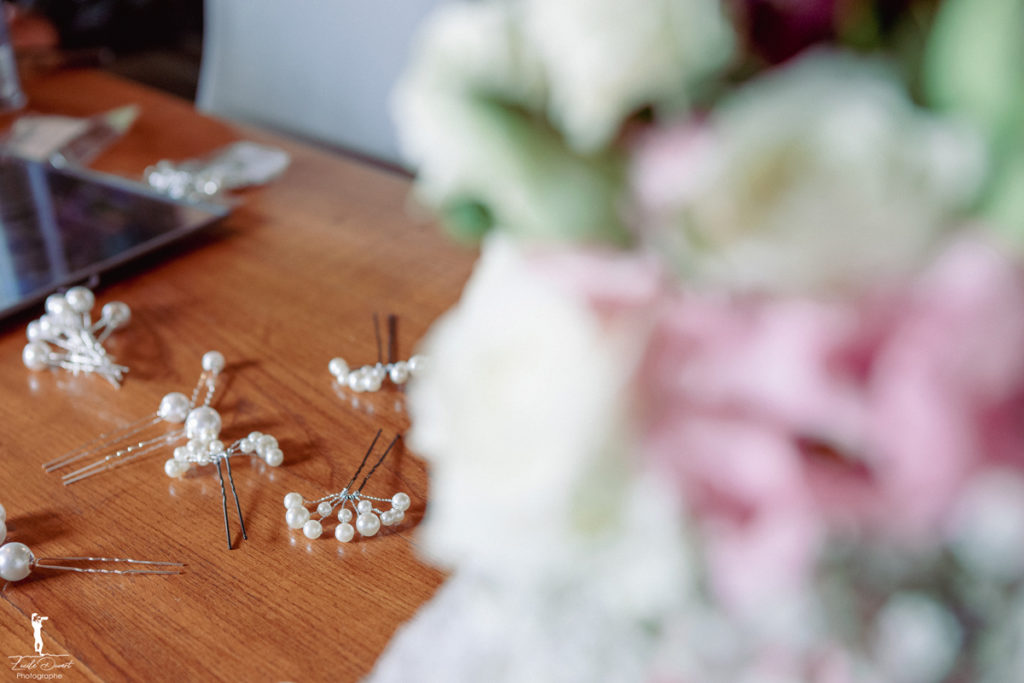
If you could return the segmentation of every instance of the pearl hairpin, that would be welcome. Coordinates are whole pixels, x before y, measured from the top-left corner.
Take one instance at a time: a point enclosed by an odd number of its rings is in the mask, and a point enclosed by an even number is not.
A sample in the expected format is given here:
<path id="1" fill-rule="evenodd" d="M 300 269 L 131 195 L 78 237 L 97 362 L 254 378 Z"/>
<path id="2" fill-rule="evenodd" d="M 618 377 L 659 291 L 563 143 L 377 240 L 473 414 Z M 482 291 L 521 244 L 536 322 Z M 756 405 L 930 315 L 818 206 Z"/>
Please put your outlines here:
<path id="1" fill-rule="evenodd" d="M 353 485 L 362 471 L 382 432 L 378 430 L 360 465 L 346 487 L 342 491 L 308 502 L 297 492 L 288 493 L 284 499 L 287 526 L 294 530 L 301 529 L 306 537 L 312 540 L 320 537 L 323 532 L 323 522 L 334 514 L 335 509 L 340 507 L 337 516 L 338 523 L 334 535 L 339 542 L 350 542 L 354 537 L 356 532 L 365 537 L 375 536 L 382 526 L 393 526 L 401 523 L 410 505 L 410 497 L 404 492 L 395 493 L 390 499 L 373 497 L 361 492 L 378 467 L 387 456 L 400 437 L 396 435 L 357 489 L 352 490 Z M 390 504 L 390 509 L 382 510 L 374 507 L 373 502 Z M 311 519 L 311 510 L 320 516 L 319 520 Z M 355 526 L 351 523 L 355 516 Z"/>
<path id="2" fill-rule="evenodd" d="M 68 370 L 75 374 L 91 372 L 101 375 L 117 388 L 129 368 L 115 363 L 102 344 L 114 330 L 127 324 L 131 316 L 130 308 L 122 302 L 109 302 L 102 307 L 100 320 L 93 323 L 89 314 L 96 302 L 93 292 L 85 287 L 77 286 L 70 289 L 64 294 L 51 294 L 45 301 L 46 314 L 28 324 L 27 331 L 28 344 L 23 348 L 22 361 L 29 370 L 38 371 L 48 367 Z"/>
<path id="3" fill-rule="evenodd" d="M 123 575 L 156 574 L 168 575 L 181 573 L 184 563 L 136 560 L 134 559 L 79 556 L 71 557 L 49 557 L 37 558 L 25 543 L 9 542 L 0 546 L 0 578 L 9 582 L 19 581 L 27 577 L 35 568 L 88 573 L 119 574 Z M 136 568 L 121 570 L 70 566 L 59 564 L 50 564 L 54 562 L 103 563 L 121 563 L 135 565 L 171 567 L 175 569 L 140 569 Z M 0 504 L 0 543 L 6 540 L 7 533 L 6 522 L 6 512 Z"/>
<path id="4" fill-rule="evenodd" d="M 225 484 L 221 463 L 225 465 L 241 528 L 243 539 L 248 540 L 236 487 L 234 483 L 230 460 L 231 456 L 255 453 L 271 467 L 281 466 L 283 459 L 283 454 L 275 437 L 255 431 L 226 447 L 220 439 L 221 419 L 218 412 L 208 406 L 192 410 L 185 422 L 185 433 L 189 440 L 186 445 L 175 448 L 173 457 L 165 462 L 165 473 L 172 478 L 182 477 L 194 464 L 200 466 L 215 464 L 220 482 L 222 497 L 222 505 L 228 548 L 232 549 Z"/>
<path id="5" fill-rule="evenodd" d="M 377 348 L 378 362 L 352 370 L 343 358 L 335 357 L 329 361 L 328 370 L 338 383 L 356 392 L 370 392 L 380 390 L 386 378 L 396 385 L 403 385 L 421 370 L 424 362 L 422 356 L 414 355 L 407 361 L 394 361 L 393 356 L 393 349 L 395 334 L 396 316 L 388 315 L 388 361 L 384 363 L 378 317 L 375 313 L 373 317 Z"/>
<path id="6" fill-rule="evenodd" d="M 215 394 L 217 380 L 225 365 L 225 359 L 220 352 L 210 351 L 202 356 L 202 371 L 190 398 L 179 392 L 169 393 L 162 398 L 157 411 L 113 432 L 102 434 L 78 449 L 42 465 L 47 472 L 54 472 L 104 449 L 115 449 L 89 464 L 62 476 L 63 484 L 68 485 L 138 458 L 177 441 L 186 435 L 188 418 L 196 411 L 209 408 Z M 185 428 L 177 428 L 163 434 L 141 439 L 121 448 L 116 448 L 131 438 L 137 438 L 162 422 L 172 425 L 186 423 Z M 197 403 L 204 389 L 202 404 L 197 408 Z"/>

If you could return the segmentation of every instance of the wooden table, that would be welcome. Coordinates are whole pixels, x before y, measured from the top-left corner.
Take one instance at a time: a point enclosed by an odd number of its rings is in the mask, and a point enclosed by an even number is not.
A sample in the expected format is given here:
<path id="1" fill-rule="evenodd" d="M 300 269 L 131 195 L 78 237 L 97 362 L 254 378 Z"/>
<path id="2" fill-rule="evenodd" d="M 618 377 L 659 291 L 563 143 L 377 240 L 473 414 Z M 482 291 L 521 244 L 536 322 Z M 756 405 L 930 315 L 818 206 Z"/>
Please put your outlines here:
<path id="1" fill-rule="evenodd" d="M 87 115 L 129 103 L 141 104 L 142 115 L 130 133 L 94 165 L 102 170 L 138 178 L 145 166 L 161 158 L 181 159 L 202 154 L 238 138 L 258 139 L 287 149 L 294 161 L 283 178 L 246 194 L 244 204 L 202 240 L 105 278 L 96 301 L 123 300 L 132 307 L 132 323 L 112 337 L 107 347 L 132 370 L 119 391 L 97 377 L 26 371 L 20 360 L 25 324 L 41 310 L 0 327 L 0 501 L 8 511 L 9 540 L 26 542 L 37 555 L 97 555 L 187 562 L 181 577 L 126 577 L 39 571 L 6 589 L 0 602 L 0 656 L 33 655 L 31 613 L 46 615 L 42 633 L 46 651 L 71 655 L 63 680 L 204 681 L 355 681 L 368 672 L 394 632 L 435 590 L 444 576 L 416 560 L 415 529 L 429 498 L 424 464 L 402 447 L 387 460 L 367 489 L 385 495 L 404 489 L 414 502 L 402 528 L 344 546 L 328 535 L 313 542 L 286 527 L 282 499 L 291 490 L 314 498 L 344 487 L 378 426 L 389 436 L 408 427 L 403 394 L 392 389 L 357 396 L 335 388 L 326 363 L 337 354 L 359 364 L 376 361 L 371 313 L 399 315 L 399 354 L 406 358 L 434 319 L 456 300 L 475 255 L 446 241 L 432 225 L 409 212 L 408 179 L 274 136 L 201 116 L 187 103 L 100 73 L 78 70 L 28 80 L 29 111 Z M 200 356 L 212 348 L 227 356 L 226 388 L 218 401 L 226 443 L 257 429 L 277 436 L 285 453 L 285 465 L 273 470 L 256 460 L 239 459 L 234 473 L 250 539 L 244 543 L 233 520 L 234 551 L 226 548 L 218 478 L 211 466 L 174 481 L 163 473 L 164 452 L 65 488 L 39 465 L 118 425 L 153 412 L 165 392 L 190 390 L 198 377 Z"/>

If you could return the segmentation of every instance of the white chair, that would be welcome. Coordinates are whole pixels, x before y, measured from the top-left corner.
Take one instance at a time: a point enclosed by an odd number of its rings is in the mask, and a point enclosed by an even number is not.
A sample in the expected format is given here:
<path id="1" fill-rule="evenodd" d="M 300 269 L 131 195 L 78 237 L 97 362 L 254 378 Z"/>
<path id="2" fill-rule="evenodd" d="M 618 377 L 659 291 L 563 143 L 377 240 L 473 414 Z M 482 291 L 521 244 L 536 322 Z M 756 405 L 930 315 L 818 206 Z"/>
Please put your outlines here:
<path id="1" fill-rule="evenodd" d="M 400 163 L 389 107 L 390 91 L 407 62 L 410 43 L 422 18 L 444 0 L 206 0 L 203 56 L 196 102 L 199 108 L 213 114 L 255 124 L 323 142 L 390 163 Z"/>

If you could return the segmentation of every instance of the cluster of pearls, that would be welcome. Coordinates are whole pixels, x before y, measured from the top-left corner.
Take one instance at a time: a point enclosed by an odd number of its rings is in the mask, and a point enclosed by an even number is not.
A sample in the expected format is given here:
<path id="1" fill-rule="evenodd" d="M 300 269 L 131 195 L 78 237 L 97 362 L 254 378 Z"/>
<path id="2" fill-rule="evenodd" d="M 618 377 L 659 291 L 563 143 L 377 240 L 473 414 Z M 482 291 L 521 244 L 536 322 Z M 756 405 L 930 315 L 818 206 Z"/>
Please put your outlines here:
<path id="1" fill-rule="evenodd" d="M 187 443 L 174 449 L 173 457 L 165 462 L 165 473 L 170 477 L 174 478 L 183 476 L 193 464 L 201 466 L 212 464 L 219 459 L 226 459 L 234 455 L 254 453 L 272 467 L 277 467 L 282 464 L 284 457 L 275 437 L 255 431 L 227 447 L 219 438 L 222 424 L 219 412 L 207 406 L 201 406 L 190 411 L 185 421 L 185 434 L 188 439 Z"/>
<path id="2" fill-rule="evenodd" d="M 224 182 L 223 173 L 216 168 L 208 168 L 197 162 L 190 162 L 176 164 L 168 160 L 162 160 L 145 169 L 143 176 L 145 182 L 156 190 L 173 198 L 194 201 L 203 201 L 215 196 L 221 191 Z"/>
<path id="3" fill-rule="evenodd" d="M 391 363 L 384 363 L 380 362 L 351 370 L 345 360 L 341 358 L 333 358 L 328 365 L 329 372 L 334 376 L 337 382 L 356 392 L 370 392 L 380 390 L 386 378 L 397 385 L 402 385 L 423 369 L 424 361 L 422 356 L 414 355 L 407 361 L 399 361 Z"/>
<path id="4" fill-rule="evenodd" d="M 78 286 L 70 289 L 64 294 L 52 294 L 45 301 L 46 314 L 28 324 L 27 332 L 28 343 L 23 350 L 22 361 L 28 369 L 36 371 L 49 367 L 66 369 L 76 374 L 83 372 L 93 372 L 102 376 L 115 386 L 119 386 L 128 368 L 115 363 L 102 344 L 114 330 L 127 324 L 131 316 L 130 308 L 122 302 L 109 302 L 102 307 L 100 320 L 93 323 L 89 314 L 95 303 L 94 293 L 84 287 Z"/>
<path id="5" fill-rule="evenodd" d="M 410 497 L 403 492 L 395 493 L 391 499 L 377 498 L 346 490 L 312 501 L 305 501 L 299 493 L 293 492 L 285 495 L 286 521 L 288 527 L 294 530 L 301 529 L 304 535 L 311 540 L 319 538 L 323 533 L 323 522 L 334 515 L 335 508 L 340 508 L 337 513 L 338 524 L 333 535 L 340 542 L 350 542 L 357 532 L 363 537 L 372 537 L 384 526 L 393 526 L 401 523 L 410 505 Z M 390 509 L 384 510 L 373 507 L 373 501 L 390 504 Z M 310 510 L 320 517 L 313 520 Z"/>

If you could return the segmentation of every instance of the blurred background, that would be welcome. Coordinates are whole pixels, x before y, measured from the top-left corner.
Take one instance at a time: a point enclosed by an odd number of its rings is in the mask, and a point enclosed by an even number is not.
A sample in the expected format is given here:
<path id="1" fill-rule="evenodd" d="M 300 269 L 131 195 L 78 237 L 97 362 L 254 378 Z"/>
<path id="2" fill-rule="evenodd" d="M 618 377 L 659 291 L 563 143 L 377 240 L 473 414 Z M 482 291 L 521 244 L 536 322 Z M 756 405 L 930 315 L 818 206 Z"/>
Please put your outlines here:
<path id="1" fill-rule="evenodd" d="M 346 0 L 312 0 L 298 4 L 276 0 L 15 0 L 5 3 L 9 25 L 21 67 L 28 61 L 60 64 L 59 68 L 93 65 L 195 102 L 208 113 L 265 127 L 385 165 L 401 166 L 389 110 L 390 92 L 408 58 L 415 30 L 427 13 L 443 0 L 409 0 L 369 3 Z"/>
<path id="2" fill-rule="evenodd" d="M 18 54 L 38 58 L 58 49 L 70 63 L 101 65 L 112 72 L 188 99 L 195 98 L 200 73 L 203 33 L 203 0 L 17 0 L 5 3 L 12 37 Z"/>

